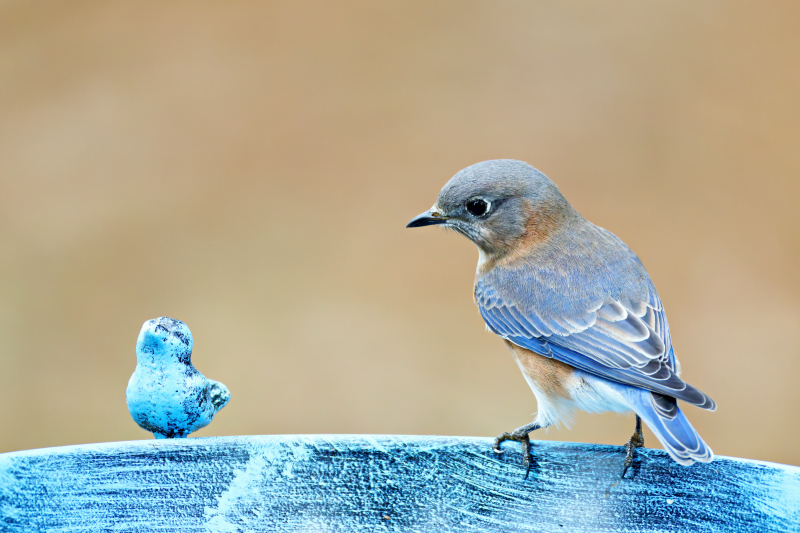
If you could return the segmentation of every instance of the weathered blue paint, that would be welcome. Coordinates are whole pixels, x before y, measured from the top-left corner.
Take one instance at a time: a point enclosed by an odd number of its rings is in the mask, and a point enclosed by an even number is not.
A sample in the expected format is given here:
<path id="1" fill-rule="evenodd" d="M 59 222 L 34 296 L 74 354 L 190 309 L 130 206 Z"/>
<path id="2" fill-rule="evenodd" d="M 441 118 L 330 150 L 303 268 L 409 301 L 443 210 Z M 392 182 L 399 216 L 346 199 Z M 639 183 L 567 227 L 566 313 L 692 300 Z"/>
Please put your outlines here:
<path id="1" fill-rule="evenodd" d="M 145 322 L 140 332 L 136 346 L 137 364 L 126 391 L 127 403 L 130 414 L 140 427 L 153 433 L 157 439 L 183 437 L 208 425 L 218 411 L 228 403 L 230 396 L 228 389 L 221 383 L 208 379 L 193 366 L 191 359 L 193 340 L 190 330 L 183 322 L 165 316 Z"/>
<path id="2" fill-rule="evenodd" d="M 719 457 L 712 463 L 681 467 L 660 450 L 641 449 L 632 475 L 620 480 L 624 447 L 548 442 L 534 442 L 535 464 L 525 482 L 518 449 L 512 446 L 503 456 L 493 453 L 486 438 L 403 436 L 317 436 L 310 435 L 202 438 L 96 444 L 0 454 L 0 531 L 10 533 L 36 531 L 187 531 L 342 532 L 365 531 L 502 531 L 615 532 L 619 531 L 700 532 L 800 531 L 800 467 Z"/>

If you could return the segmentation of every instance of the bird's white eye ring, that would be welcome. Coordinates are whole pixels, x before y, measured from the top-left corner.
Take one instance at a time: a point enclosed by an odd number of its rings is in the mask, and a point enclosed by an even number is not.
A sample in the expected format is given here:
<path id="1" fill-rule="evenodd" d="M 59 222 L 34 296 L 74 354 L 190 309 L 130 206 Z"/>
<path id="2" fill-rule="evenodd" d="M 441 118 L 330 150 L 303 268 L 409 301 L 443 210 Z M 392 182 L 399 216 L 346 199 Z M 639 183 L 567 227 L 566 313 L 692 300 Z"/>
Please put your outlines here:
<path id="1" fill-rule="evenodd" d="M 481 198 L 474 198 L 467 201 L 465 205 L 467 212 L 473 216 L 480 217 L 488 213 L 491 207 L 491 203 Z"/>

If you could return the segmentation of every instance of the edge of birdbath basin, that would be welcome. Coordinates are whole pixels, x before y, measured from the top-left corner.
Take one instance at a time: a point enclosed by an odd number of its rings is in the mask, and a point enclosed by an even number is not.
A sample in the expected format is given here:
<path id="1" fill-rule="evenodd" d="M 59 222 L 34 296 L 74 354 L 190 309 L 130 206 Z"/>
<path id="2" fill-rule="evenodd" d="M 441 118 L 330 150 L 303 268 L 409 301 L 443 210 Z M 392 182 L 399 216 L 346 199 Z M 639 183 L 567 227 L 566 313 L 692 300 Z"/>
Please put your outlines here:
<path id="1" fill-rule="evenodd" d="M 5 532 L 98 530 L 153 531 L 453 531 L 783 531 L 800 527 L 800 467 L 718 456 L 711 464 L 678 465 L 662 450 L 642 449 L 632 472 L 620 479 L 624 447 L 534 440 L 534 465 L 525 481 L 519 447 L 508 443 L 502 456 L 493 452 L 489 438 L 432 436 L 371 435 L 268 435 L 113 442 L 0 453 L 0 530 Z"/>

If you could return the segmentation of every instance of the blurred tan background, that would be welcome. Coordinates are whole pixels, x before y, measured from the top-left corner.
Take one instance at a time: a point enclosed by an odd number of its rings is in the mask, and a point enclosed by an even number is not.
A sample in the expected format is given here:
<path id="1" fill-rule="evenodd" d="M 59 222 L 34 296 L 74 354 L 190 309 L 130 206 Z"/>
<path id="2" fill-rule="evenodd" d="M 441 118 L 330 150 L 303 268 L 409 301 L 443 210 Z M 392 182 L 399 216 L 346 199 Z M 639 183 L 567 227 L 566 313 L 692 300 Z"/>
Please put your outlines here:
<path id="1" fill-rule="evenodd" d="M 716 414 L 687 406 L 687 414 L 717 454 L 799 464 L 800 344 L 800 3 L 787 2 L 510 2 L 56 2 L 4 0 L 0 10 L 0 452 L 66 444 L 152 438 L 128 417 L 124 391 L 135 364 L 134 344 L 142 322 L 164 314 L 187 322 L 195 337 L 194 362 L 203 373 L 230 386 L 233 401 L 197 436 L 284 433 L 361 433 L 495 435 L 530 421 L 536 402 L 501 340 L 486 332 L 471 295 L 477 252 L 466 239 L 434 228 L 405 230 L 406 222 L 432 204 L 441 186 L 459 169 L 484 159 L 513 158 L 528 161 L 551 177 L 581 214 L 621 236 L 645 262 L 665 303 L 685 378 L 717 399 Z M 621 444 L 631 436 L 633 419 L 612 415 L 580 415 L 574 430 L 536 434 L 536 438 Z"/>

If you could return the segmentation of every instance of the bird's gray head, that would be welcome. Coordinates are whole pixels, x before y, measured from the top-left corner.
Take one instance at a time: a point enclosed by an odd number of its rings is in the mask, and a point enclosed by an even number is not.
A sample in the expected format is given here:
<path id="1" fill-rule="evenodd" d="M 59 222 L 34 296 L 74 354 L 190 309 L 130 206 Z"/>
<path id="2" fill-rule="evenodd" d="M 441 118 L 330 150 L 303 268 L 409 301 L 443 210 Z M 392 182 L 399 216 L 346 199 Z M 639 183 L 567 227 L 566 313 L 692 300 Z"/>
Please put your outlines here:
<path id="1" fill-rule="evenodd" d="M 190 331 L 186 324 L 180 321 L 166 317 L 155 318 L 144 323 L 137 340 L 136 350 L 137 354 L 137 359 L 143 357 L 157 359 L 174 359 L 185 364 L 190 364 L 193 345 L 193 339 Z"/>
<path id="2" fill-rule="evenodd" d="M 464 235 L 476 244 L 483 253 L 490 255 L 503 255 L 510 252 L 522 244 L 531 245 L 546 238 L 567 220 L 577 215 L 552 181 L 536 169 L 524 162 L 513 160 L 492 160 L 475 164 L 460 171 L 443 187 L 435 205 L 428 211 L 414 218 L 406 227 L 417 227 L 431 225 L 442 225 Z"/>

